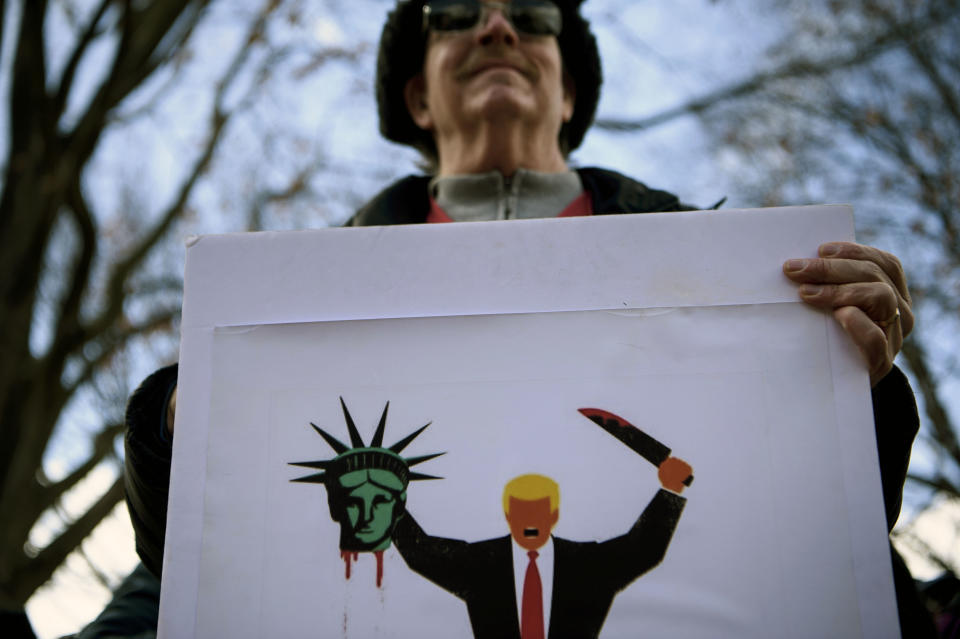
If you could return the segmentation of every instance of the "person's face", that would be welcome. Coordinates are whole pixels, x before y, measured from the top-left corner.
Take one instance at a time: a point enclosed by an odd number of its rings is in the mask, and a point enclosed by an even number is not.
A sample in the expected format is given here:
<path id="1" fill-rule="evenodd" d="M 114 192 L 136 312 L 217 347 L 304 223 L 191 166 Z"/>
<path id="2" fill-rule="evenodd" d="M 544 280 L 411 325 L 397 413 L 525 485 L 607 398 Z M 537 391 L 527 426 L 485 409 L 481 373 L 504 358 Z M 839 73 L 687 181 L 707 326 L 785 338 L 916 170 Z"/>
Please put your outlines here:
<path id="1" fill-rule="evenodd" d="M 340 484 L 345 490 L 343 501 L 344 512 L 339 521 L 341 528 L 341 548 L 345 550 L 381 550 L 388 546 L 394 522 L 397 514 L 398 497 L 396 492 L 387 488 L 393 483 L 398 483 L 398 489 L 402 487 L 393 475 L 385 471 L 371 470 L 362 470 L 340 476 Z"/>
<path id="2" fill-rule="evenodd" d="M 550 501 L 548 497 L 535 500 L 526 500 L 509 497 L 509 510 L 506 514 L 507 521 L 513 538 L 517 544 L 528 550 L 535 550 L 543 546 L 549 538 L 553 527 L 558 521 L 559 511 L 550 509 Z"/>
<path id="3" fill-rule="evenodd" d="M 551 129 L 555 139 L 563 123 L 569 120 L 573 113 L 574 95 L 572 81 L 564 74 L 557 39 L 549 35 L 530 35 L 516 30 L 500 8 L 486 8 L 474 27 L 460 31 L 429 31 L 423 72 L 408 82 L 406 96 L 411 115 L 420 127 L 433 132 L 436 140 L 468 130 L 479 121 L 494 122 L 517 121 Z"/>

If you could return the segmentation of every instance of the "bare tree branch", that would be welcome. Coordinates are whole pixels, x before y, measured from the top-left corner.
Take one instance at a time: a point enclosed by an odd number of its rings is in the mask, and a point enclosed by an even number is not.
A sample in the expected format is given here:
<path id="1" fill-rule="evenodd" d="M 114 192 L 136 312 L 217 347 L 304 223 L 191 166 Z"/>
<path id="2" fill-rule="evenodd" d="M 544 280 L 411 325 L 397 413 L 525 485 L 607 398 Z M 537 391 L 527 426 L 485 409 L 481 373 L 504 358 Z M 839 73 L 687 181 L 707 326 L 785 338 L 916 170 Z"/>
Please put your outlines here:
<path id="1" fill-rule="evenodd" d="M 190 28 L 174 29 L 177 23 L 196 21 L 209 0 L 172 0 L 148 3 L 139 12 L 129 0 L 123 0 L 124 7 L 120 20 L 121 31 L 120 38 L 111 70 L 72 132 L 67 137 L 67 146 L 80 162 L 85 161 L 92 153 L 112 109 L 136 87 L 142 83 L 172 51 L 180 47 L 190 32 Z M 158 50 L 161 43 L 165 46 Z"/>
<path id="2" fill-rule="evenodd" d="M 40 515 L 43 511 L 52 506 L 69 490 L 75 486 L 82 480 L 95 468 L 109 456 L 113 455 L 115 451 L 114 445 L 117 437 L 123 433 L 124 423 L 107 424 L 95 435 L 93 442 L 93 449 L 88 457 L 67 476 L 54 484 L 44 487 L 40 493 L 42 499 L 35 503 L 31 514 L 34 519 Z"/>
<path id="3" fill-rule="evenodd" d="M 0 0 L 0 52 L 3 52 L 3 47 L 5 27 L 6 7 L 5 0 Z"/>
<path id="4" fill-rule="evenodd" d="M 262 229 L 262 211 L 266 206 L 290 200 L 302 194 L 308 190 L 308 178 L 316 169 L 316 163 L 311 163 L 304 167 L 293 176 L 284 188 L 264 191 L 252 198 L 247 215 L 247 229 L 252 231 Z"/>
<path id="5" fill-rule="evenodd" d="M 155 311 L 144 321 L 120 327 L 115 327 L 111 330 L 103 333 L 98 337 L 97 344 L 99 352 L 95 357 L 86 360 L 79 374 L 66 385 L 65 390 L 69 393 L 75 392 L 78 388 L 92 379 L 96 371 L 126 346 L 131 338 L 145 336 L 160 330 L 170 327 L 171 322 L 180 314 L 180 309 L 177 307 Z"/>
<path id="6" fill-rule="evenodd" d="M 916 339 L 905 341 L 902 352 L 916 380 L 923 398 L 924 409 L 932 427 L 934 437 L 937 443 L 959 468 L 960 466 L 960 443 L 945 406 L 941 400 L 937 391 L 936 378 L 930 370 L 927 361 L 927 356 Z M 954 487 L 953 492 L 958 492 Z"/>
<path id="7" fill-rule="evenodd" d="M 759 73 L 747 80 L 713 92 L 645 118 L 627 120 L 606 118 L 597 120 L 596 124 L 599 128 L 616 131 L 633 131 L 651 128 L 683 116 L 700 114 L 723 103 L 755 94 L 775 82 L 781 82 L 796 78 L 822 76 L 842 69 L 861 64 L 866 60 L 880 54 L 882 50 L 875 50 L 865 47 L 852 55 L 840 56 L 822 61 L 799 60 L 790 62 L 784 66 L 768 72 Z"/>
<path id="8" fill-rule="evenodd" d="M 29 335 L 46 240 L 54 215 L 51 211 L 52 186 L 37 176 L 43 172 L 46 147 L 50 140 L 50 122 L 45 113 L 47 103 L 45 89 L 45 54 L 42 40 L 46 0 L 22 4 L 21 21 L 12 68 L 13 74 L 10 91 L 10 121 L 19 125 L 10 127 L 9 156 L 0 199 L 0 239 L 15 238 L 14 242 L 4 241 L 0 256 L 0 356 L 0 520 L 6 520 L 7 510 L 16 489 L 7 478 L 17 475 L 18 464 L 27 462 L 15 454 L 25 433 L 19 420 L 30 411 L 24 410 L 27 400 L 23 380 L 34 368 L 27 341 L 20 336 Z M 3 572 L 4 557 L 0 553 L 0 576 Z"/>
<path id="9" fill-rule="evenodd" d="M 952 484 L 949 480 L 942 476 L 927 477 L 910 473 L 907 477 L 908 480 L 934 490 L 936 493 L 940 493 L 954 497 L 960 497 L 960 488 Z"/>
<path id="10" fill-rule="evenodd" d="M 108 117 L 108 122 L 112 125 L 127 124 L 141 117 L 152 113 L 161 99 L 167 95 L 170 91 L 181 79 L 183 66 L 175 63 L 173 70 L 163 84 L 153 90 L 152 95 L 144 101 L 142 105 L 127 111 L 122 111 L 122 106 L 112 112 Z"/>
<path id="11" fill-rule="evenodd" d="M 5 328 L 12 298 L 19 300 L 32 294 L 37 280 L 22 281 L 20 273 L 33 273 L 42 258 L 43 236 L 39 231 L 49 219 L 35 219 L 42 216 L 13 215 L 13 210 L 31 195 L 35 198 L 49 198 L 49 189 L 36 188 L 32 193 L 20 188 L 20 180 L 41 164 L 52 129 L 50 119 L 45 116 L 47 102 L 45 90 L 46 66 L 42 35 L 46 0 L 23 4 L 19 33 L 12 69 L 9 122 L 19 124 L 9 128 L 9 155 L 0 203 L 0 237 L 20 237 L 19 246 L 0 252 L 0 296 L 5 302 L 0 308 L 0 326 Z M 38 211 L 43 211 L 40 203 L 35 201 Z"/>
<path id="12" fill-rule="evenodd" d="M 19 568 L 15 582 L 17 586 L 17 594 L 24 598 L 45 582 L 73 549 L 77 547 L 112 509 L 123 499 L 123 476 L 117 478 L 113 484 L 82 516 L 72 523 L 52 542 L 39 552 L 37 556 Z"/>
<path id="13" fill-rule="evenodd" d="M 849 128 L 859 137 L 871 140 L 877 148 L 888 154 L 905 169 L 907 174 L 918 183 L 921 193 L 931 195 L 924 204 L 936 213 L 945 231 L 941 236 L 945 248 L 956 255 L 960 246 L 960 229 L 957 228 L 954 209 L 946 199 L 939 199 L 934 195 L 941 192 L 935 176 L 930 174 L 916 156 L 909 141 L 905 137 L 908 133 L 888 118 L 879 113 L 865 114 L 863 108 L 858 108 L 846 102 L 837 100 L 825 112 L 817 113 L 814 108 L 807 111 Z"/>
<path id="14" fill-rule="evenodd" d="M 252 51 L 251 45 L 259 39 L 263 31 L 266 20 L 277 5 L 276 0 L 268 0 L 264 9 L 252 25 L 224 75 L 217 84 L 207 140 L 200 155 L 195 161 L 193 167 L 181 185 L 173 202 L 161 216 L 159 221 L 128 253 L 126 257 L 115 265 L 108 280 L 107 291 L 107 301 L 101 314 L 90 323 L 85 332 L 85 338 L 96 337 L 110 326 L 122 309 L 125 283 L 146 256 L 166 233 L 175 220 L 181 215 L 197 182 L 207 169 L 213 157 L 214 152 L 227 123 L 236 110 L 224 111 L 224 97 L 233 84 Z"/>
<path id="15" fill-rule="evenodd" d="M 170 275 L 159 276 L 141 279 L 139 277 L 136 284 L 136 290 L 131 293 L 131 298 L 136 299 L 142 297 L 152 297 L 158 294 L 165 293 L 172 293 L 179 297 L 182 292 L 183 286 L 183 281 L 182 277 Z"/>
<path id="16" fill-rule="evenodd" d="M 794 59 L 781 66 L 770 71 L 758 73 L 746 80 L 644 118 L 632 119 L 600 118 L 595 122 L 598 128 L 615 131 L 636 131 L 651 128 L 686 115 L 702 113 L 721 104 L 755 94 L 775 83 L 804 78 L 820 77 L 864 64 L 880 56 L 901 43 L 899 32 L 885 32 L 879 36 L 861 44 L 852 53 L 830 56 L 820 59 Z M 943 8 L 933 7 L 923 16 L 902 25 L 903 29 L 912 33 L 920 33 L 938 24 L 937 20 L 943 18 Z M 948 1 L 948 7 L 957 3 Z"/>
<path id="17" fill-rule="evenodd" d="M 78 173 L 72 182 L 68 197 L 69 211 L 79 230 L 78 240 L 80 244 L 79 253 L 75 264 L 69 276 L 69 285 L 57 318 L 54 323 L 54 333 L 59 336 L 69 336 L 69 339 L 76 340 L 81 329 L 80 320 L 80 308 L 84 293 L 87 289 L 90 272 L 99 242 L 93 218 L 82 189 L 81 174 Z"/>
<path id="18" fill-rule="evenodd" d="M 256 14 L 243 27 L 246 38 L 215 86 L 213 106 L 200 131 L 200 147 L 169 198 L 118 257 L 110 236 L 122 237 L 133 215 L 127 210 L 115 219 L 97 209 L 102 194 L 84 189 L 93 154 L 110 131 L 116 131 L 118 106 L 165 64 L 161 90 L 173 87 L 163 79 L 183 77 L 179 70 L 193 59 L 182 54 L 211 0 L 166 0 L 157 3 L 134 0 L 91 0 L 84 3 L 32 0 L 17 4 L 21 19 L 6 45 L 12 51 L 8 106 L 11 126 L 0 178 L 0 369 L 0 553 L 0 608 L 19 607 L 119 499 L 118 483 L 40 553 L 26 553 L 30 530 L 42 513 L 58 509 L 64 495 L 112 456 L 127 380 L 120 368 L 133 339 L 171 329 L 178 314 L 180 278 L 145 272 L 174 223 L 185 215 L 193 192 L 208 173 L 230 122 L 256 105 L 274 79 L 274 68 L 286 64 L 293 47 L 272 47 L 267 20 L 275 20 L 285 0 L 264 0 Z M 42 458 L 55 428 L 70 421 L 64 409 L 83 387 L 100 399 L 107 423 L 90 452 L 63 480 L 53 483 L 42 473 Z M 63 131 L 65 110 L 73 111 L 80 76 L 95 48 L 102 44 L 115 47 L 90 100 L 80 108 L 71 130 Z M 282 201 L 308 189 L 310 167 L 296 171 L 288 187 L 266 195 L 266 201 Z M 56 49 L 65 56 L 58 78 L 47 78 L 45 52 Z M 314 63 L 351 53 L 330 48 Z M 48 15 L 61 10 L 67 13 L 68 29 Z M 0 0 L 0 33 L 10 4 Z M 50 47 L 50 37 L 62 38 L 65 32 L 72 40 Z M 40 298 L 37 285 L 53 281 Z M 300 80 L 295 72 L 284 80 Z"/>
<path id="19" fill-rule="evenodd" d="M 747 80 L 639 122 L 653 124 L 691 112 L 711 114 L 700 121 L 728 151 L 734 151 L 739 173 L 734 179 L 755 187 L 755 199 L 747 205 L 817 199 L 854 202 L 858 210 L 858 234 L 897 252 L 909 274 L 919 329 L 903 344 L 902 359 L 922 407 L 922 436 L 934 453 L 934 469 L 910 473 L 911 484 L 931 500 L 960 497 L 960 448 L 956 418 L 946 400 L 959 371 L 950 371 L 956 345 L 936 336 L 955 333 L 960 321 L 960 219 L 957 214 L 960 192 L 957 181 L 960 141 L 960 94 L 956 80 L 960 67 L 957 45 L 960 7 L 958 0 L 863 2 L 859 0 L 824 0 L 805 4 L 802 16 L 793 2 L 781 2 L 790 31 L 772 55 L 787 62 Z M 817 64 L 791 68 L 793 59 Z M 940 557 L 938 563 L 945 566 L 950 558 Z"/>
<path id="20" fill-rule="evenodd" d="M 922 43 L 923 33 L 914 31 L 899 22 L 889 9 L 877 3 L 871 7 L 872 11 L 881 16 L 891 32 L 896 34 L 905 45 L 911 56 L 920 68 L 924 72 L 939 95 L 947 112 L 951 115 L 955 122 L 960 126 L 960 102 L 956 93 L 957 87 L 948 82 L 940 72 L 930 53 L 930 47 Z"/>
<path id="21" fill-rule="evenodd" d="M 58 89 L 53 101 L 52 107 L 58 116 L 62 114 L 66 106 L 69 95 L 73 87 L 74 77 L 79 64 L 90 45 L 100 33 L 97 27 L 113 0 L 102 0 L 77 42 L 60 78 Z"/>
<path id="22" fill-rule="evenodd" d="M 173 202 L 161 216 L 160 220 L 128 253 L 113 269 L 107 285 L 107 301 L 101 313 L 87 326 L 83 336 L 86 340 L 97 337 L 109 328 L 121 312 L 127 280 L 140 265 L 146 256 L 157 244 L 184 210 L 195 185 L 208 168 L 225 126 L 230 118 L 231 113 L 225 113 L 215 107 L 210 120 L 210 129 L 204 147 L 185 180 L 181 185 Z"/>
<path id="23" fill-rule="evenodd" d="M 936 565 L 942 570 L 953 572 L 957 569 L 953 564 L 936 551 L 914 531 L 909 530 L 907 531 L 899 531 L 894 533 L 895 538 L 902 541 L 924 557 Z"/>
<path id="24" fill-rule="evenodd" d="M 102 571 L 96 563 L 92 560 L 82 544 L 75 550 L 77 551 L 82 558 L 98 583 L 104 588 L 108 590 L 114 590 L 117 584 L 113 583 L 109 578 L 106 573 Z"/>

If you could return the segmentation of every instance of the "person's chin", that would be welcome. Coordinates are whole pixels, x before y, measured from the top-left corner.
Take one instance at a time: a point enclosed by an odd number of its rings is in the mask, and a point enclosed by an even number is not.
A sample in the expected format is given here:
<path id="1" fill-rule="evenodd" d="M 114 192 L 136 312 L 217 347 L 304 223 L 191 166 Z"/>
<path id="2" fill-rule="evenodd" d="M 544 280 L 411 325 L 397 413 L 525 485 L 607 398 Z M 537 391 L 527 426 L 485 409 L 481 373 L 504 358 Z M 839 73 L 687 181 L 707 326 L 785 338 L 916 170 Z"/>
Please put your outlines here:
<path id="1" fill-rule="evenodd" d="M 494 82 L 504 84 L 510 84 L 527 83 L 526 78 L 520 71 L 515 68 L 507 66 L 494 66 L 475 73 L 472 77 L 472 81 L 476 83 Z"/>
<path id="2" fill-rule="evenodd" d="M 526 115 L 535 111 L 535 107 L 529 97 L 515 87 L 508 85 L 494 85 L 489 87 L 477 101 L 475 112 L 480 119 L 493 121 L 522 118 Z"/>

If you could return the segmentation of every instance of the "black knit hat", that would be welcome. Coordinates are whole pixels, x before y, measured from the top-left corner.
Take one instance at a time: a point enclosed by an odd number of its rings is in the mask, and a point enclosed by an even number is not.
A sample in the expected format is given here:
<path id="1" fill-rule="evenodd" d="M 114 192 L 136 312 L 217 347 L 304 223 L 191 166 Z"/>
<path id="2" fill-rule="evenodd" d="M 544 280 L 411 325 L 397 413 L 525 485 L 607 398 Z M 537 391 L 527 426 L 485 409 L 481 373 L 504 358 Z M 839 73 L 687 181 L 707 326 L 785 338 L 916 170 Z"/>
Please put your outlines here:
<path id="1" fill-rule="evenodd" d="M 388 16 L 381 35 L 377 66 L 376 92 L 381 133 L 389 140 L 415 147 L 429 158 L 436 159 L 437 150 L 431 133 L 418 127 L 409 114 L 404 97 L 404 92 L 407 81 L 422 71 L 425 52 L 425 38 L 422 32 L 422 10 L 425 0 L 400 0 L 395 8 Z M 564 124 L 560 133 L 560 149 L 566 154 L 579 146 L 593 120 L 597 105 L 602 79 L 600 59 L 595 37 L 590 30 L 588 22 L 579 15 L 579 6 L 584 0 L 553 0 L 562 11 L 563 26 L 558 42 L 565 70 L 573 79 L 576 90 L 575 107 L 570 121 Z"/>

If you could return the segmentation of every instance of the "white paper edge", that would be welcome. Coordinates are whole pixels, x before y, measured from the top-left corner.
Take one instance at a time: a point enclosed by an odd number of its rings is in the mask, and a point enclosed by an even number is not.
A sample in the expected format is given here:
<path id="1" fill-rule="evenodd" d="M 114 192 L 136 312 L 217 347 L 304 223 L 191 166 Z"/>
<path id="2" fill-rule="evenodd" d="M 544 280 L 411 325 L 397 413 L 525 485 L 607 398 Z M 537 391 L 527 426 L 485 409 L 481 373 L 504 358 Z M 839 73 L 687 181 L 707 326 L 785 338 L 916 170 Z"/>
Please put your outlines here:
<path id="1" fill-rule="evenodd" d="M 793 302 L 797 299 L 795 287 L 780 273 L 779 264 L 789 257 L 813 256 L 828 227 L 830 239 L 853 238 L 852 209 L 847 204 L 746 210 L 702 211 L 452 224 L 406 225 L 202 236 L 189 246 L 182 331 L 201 326 L 248 325 L 335 320 L 441 316 Z M 475 263 L 450 258 L 451 251 L 483 241 L 485 260 Z M 377 254 L 386 241 L 398 247 L 395 262 L 404 268 L 377 268 Z M 481 299 L 461 285 L 485 277 L 501 278 Z M 584 234 L 597 237 L 603 246 L 584 249 Z M 555 261 L 549 265 L 530 257 L 531 253 L 554 255 Z M 544 224 L 552 225 L 549 240 L 543 237 Z M 642 256 L 637 249 L 637 238 L 644 242 Z M 348 289 L 342 285 L 347 277 L 354 283 Z M 759 243 L 757 237 L 772 238 Z"/>
<path id="2" fill-rule="evenodd" d="M 168 510 L 161 590 L 161 602 L 158 623 L 158 637 L 193 637 L 196 623 L 198 591 L 200 540 L 202 530 L 203 496 L 206 474 L 206 455 L 199 456 L 198 464 L 180 463 L 184 456 L 180 449 L 198 447 L 205 451 L 210 408 L 209 399 L 211 383 L 213 328 L 184 331 L 181 340 L 176 413 L 175 420 L 177 425 L 170 479 L 170 502 L 179 499 L 190 505 L 177 513 Z"/>
<path id="3" fill-rule="evenodd" d="M 889 544 L 884 504 L 879 500 L 863 501 L 854 499 L 851 493 L 852 487 L 867 484 L 880 485 L 879 459 L 876 455 L 868 456 L 856 453 L 865 438 L 874 444 L 872 450 L 876 450 L 875 426 L 869 392 L 870 382 L 860 355 L 855 346 L 836 321 L 827 316 L 826 320 L 837 419 L 847 507 L 851 524 L 851 548 L 858 594 L 860 599 L 861 629 L 863 638 L 897 638 L 901 637 L 898 611 L 890 561 L 880 562 L 873 561 L 864 550 L 878 543 Z M 870 606 L 866 602 L 890 601 L 890 606 Z M 858 522 L 872 522 L 869 526 L 854 526 Z"/>

